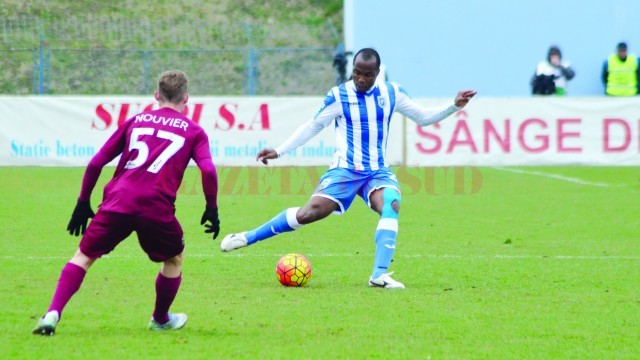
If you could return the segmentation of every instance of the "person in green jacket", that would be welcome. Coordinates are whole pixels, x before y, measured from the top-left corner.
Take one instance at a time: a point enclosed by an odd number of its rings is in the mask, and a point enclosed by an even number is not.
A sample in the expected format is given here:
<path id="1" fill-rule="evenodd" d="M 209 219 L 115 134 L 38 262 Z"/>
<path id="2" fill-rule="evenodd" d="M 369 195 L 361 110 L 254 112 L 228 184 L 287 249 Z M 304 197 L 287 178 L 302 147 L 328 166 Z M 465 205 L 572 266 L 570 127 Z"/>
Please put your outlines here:
<path id="1" fill-rule="evenodd" d="M 602 71 L 602 78 L 605 88 L 605 94 L 611 96 L 634 96 L 640 93 L 639 83 L 640 73 L 640 64 L 637 56 L 628 53 L 627 43 L 621 41 L 617 46 L 617 52 L 610 55 L 604 63 Z"/>

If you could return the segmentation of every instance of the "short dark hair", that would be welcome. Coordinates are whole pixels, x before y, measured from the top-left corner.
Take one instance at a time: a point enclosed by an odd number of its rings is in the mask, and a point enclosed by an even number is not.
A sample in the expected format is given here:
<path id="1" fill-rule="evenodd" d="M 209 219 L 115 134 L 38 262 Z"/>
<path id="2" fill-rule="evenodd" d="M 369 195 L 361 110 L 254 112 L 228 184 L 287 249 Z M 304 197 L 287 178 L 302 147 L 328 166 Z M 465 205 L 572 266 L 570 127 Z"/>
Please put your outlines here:
<path id="1" fill-rule="evenodd" d="M 625 42 L 621 42 L 617 44 L 617 50 L 620 51 L 626 51 L 627 49 L 627 44 Z"/>
<path id="2" fill-rule="evenodd" d="M 380 68 L 381 61 L 378 53 L 375 49 L 371 48 L 363 48 L 356 53 L 353 59 L 353 65 L 355 65 L 355 62 L 358 57 L 358 56 L 362 56 L 363 60 L 368 60 L 372 58 L 373 56 L 376 60 L 376 64 L 377 68 Z"/>
<path id="3" fill-rule="evenodd" d="M 548 51 L 548 60 L 550 59 L 551 55 L 556 54 L 554 55 L 558 55 L 558 57 L 562 58 L 562 54 L 560 49 L 559 46 L 555 45 L 551 45 Z"/>

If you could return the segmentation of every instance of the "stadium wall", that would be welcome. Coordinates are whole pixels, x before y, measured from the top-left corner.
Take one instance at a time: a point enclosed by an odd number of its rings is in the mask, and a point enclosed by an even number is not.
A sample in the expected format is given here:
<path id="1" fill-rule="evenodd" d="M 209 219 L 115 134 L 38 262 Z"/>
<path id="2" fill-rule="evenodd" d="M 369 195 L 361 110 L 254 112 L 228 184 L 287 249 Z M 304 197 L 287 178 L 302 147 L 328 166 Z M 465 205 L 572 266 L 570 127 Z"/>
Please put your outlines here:
<path id="1" fill-rule="evenodd" d="M 568 96 L 595 96 L 603 94 L 604 89 L 600 79 L 602 64 L 609 54 L 614 53 L 617 42 L 628 41 L 630 53 L 640 54 L 640 22 L 636 20 L 640 11 L 640 0 L 525 0 L 521 1 L 487 0 L 480 1 L 412 0 L 395 1 L 375 0 L 344 0 L 344 35 L 347 50 L 355 51 L 363 47 L 373 47 L 379 50 L 390 79 L 400 83 L 415 97 L 448 97 L 465 88 L 477 89 L 482 96 L 530 96 L 529 81 L 535 70 L 537 63 L 545 58 L 550 45 L 558 44 L 563 52 L 563 59 L 570 61 L 577 75 L 569 84 Z"/>
<path id="2" fill-rule="evenodd" d="M 388 161 L 393 165 L 423 166 L 598 165 L 640 165 L 640 98 L 583 97 L 579 98 L 537 98 L 477 98 L 465 108 L 439 124 L 422 128 L 398 114 L 393 116 L 387 150 Z M 84 166 L 119 125 L 139 112 L 158 106 L 148 97 L 87 96 L 41 97 L 37 96 L 15 97 L 0 97 L 0 166 Z M 260 166 L 254 159 L 260 148 L 278 146 L 301 124 L 311 118 L 322 103 L 322 99 L 314 97 L 191 97 L 186 113 L 209 133 L 212 156 L 219 166 Z M 335 148 L 334 132 L 331 126 L 304 146 L 273 163 L 278 166 L 328 166 Z M 451 99 L 423 99 L 415 100 L 425 106 L 441 105 Z"/>

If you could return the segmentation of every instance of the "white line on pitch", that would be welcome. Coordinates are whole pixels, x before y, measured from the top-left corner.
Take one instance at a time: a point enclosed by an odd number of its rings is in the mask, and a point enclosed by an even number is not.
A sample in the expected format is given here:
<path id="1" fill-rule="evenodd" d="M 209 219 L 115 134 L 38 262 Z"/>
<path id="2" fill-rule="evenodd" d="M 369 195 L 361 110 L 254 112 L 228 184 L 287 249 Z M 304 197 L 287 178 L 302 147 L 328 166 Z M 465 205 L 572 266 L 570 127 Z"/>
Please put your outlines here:
<path id="1" fill-rule="evenodd" d="M 397 257 L 404 258 L 422 258 L 445 259 L 542 259 L 565 260 L 640 260 L 640 256 L 619 256 L 615 255 L 609 256 L 567 255 L 506 255 L 502 254 L 488 255 L 465 255 L 443 254 L 420 254 L 406 255 L 396 254 Z M 242 252 L 230 254 L 193 254 L 185 253 L 185 258 L 193 257 L 194 258 L 236 257 L 279 257 L 284 254 L 252 254 Z M 68 260 L 70 256 L 28 256 L 24 257 L 14 256 L 0 256 L 0 259 L 5 260 L 29 261 L 32 260 Z M 358 254 L 348 253 L 339 254 L 335 253 L 306 253 L 305 255 L 311 257 L 352 257 L 359 256 Z M 144 254 L 139 256 L 125 255 L 108 255 L 103 258 L 110 259 L 131 259 L 136 258 L 145 259 Z M 368 256 L 367 253 L 362 256 Z"/>
<path id="2" fill-rule="evenodd" d="M 499 167 L 491 167 L 494 169 L 509 172 L 521 174 L 533 175 L 545 177 L 569 182 L 584 185 L 602 187 L 609 187 L 613 185 L 604 183 L 599 183 L 587 181 L 576 178 L 561 175 L 557 174 L 551 174 L 542 172 L 525 170 L 513 168 Z"/>

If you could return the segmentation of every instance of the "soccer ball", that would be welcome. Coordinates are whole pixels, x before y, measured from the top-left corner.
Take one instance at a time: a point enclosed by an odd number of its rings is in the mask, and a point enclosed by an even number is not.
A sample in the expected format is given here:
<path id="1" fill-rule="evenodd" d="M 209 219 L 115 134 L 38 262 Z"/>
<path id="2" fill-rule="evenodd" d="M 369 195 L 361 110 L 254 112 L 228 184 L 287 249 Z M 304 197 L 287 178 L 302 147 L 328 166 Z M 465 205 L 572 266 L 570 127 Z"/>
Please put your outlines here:
<path id="1" fill-rule="evenodd" d="M 279 281 L 282 285 L 298 287 L 305 285 L 310 278 L 312 269 L 309 260 L 303 255 L 295 253 L 291 253 L 284 256 L 279 260 L 276 269 L 276 273 Z"/>

